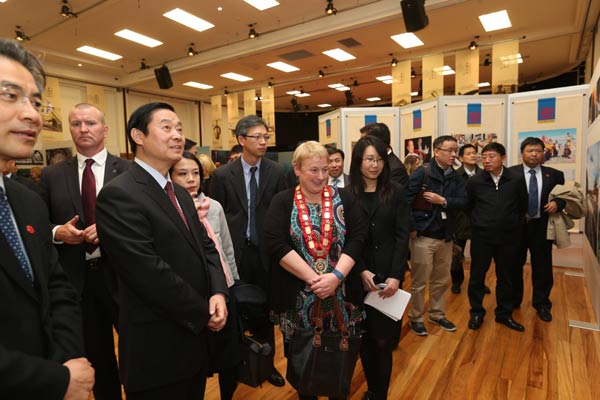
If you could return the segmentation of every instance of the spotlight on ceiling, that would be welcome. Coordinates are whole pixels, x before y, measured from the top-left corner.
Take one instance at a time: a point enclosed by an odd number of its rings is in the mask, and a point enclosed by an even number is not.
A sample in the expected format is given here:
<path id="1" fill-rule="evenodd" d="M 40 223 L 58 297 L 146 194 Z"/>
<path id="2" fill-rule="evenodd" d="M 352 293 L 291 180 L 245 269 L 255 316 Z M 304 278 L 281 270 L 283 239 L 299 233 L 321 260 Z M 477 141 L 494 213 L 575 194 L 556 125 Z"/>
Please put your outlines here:
<path id="1" fill-rule="evenodd" d="M 393 58 L 391 62 L 391 66 L 394 67 L 396 67 L 398 63 L 397 59 Z"/>
<path id="2" fill-rule="evenodd" d="M 149 66 L 145 63 L 145 59 L 143 57 L 140 63 L 140 70 L 144 70 L 149 68 Z"/>
<path id="3" fill-rule="evenodd" d="M 415 32 L 424 28 L 429 24 L 429 20 L 425 10 L 425 0 L 401 0 L 402 15 L 405 23 L 406 31 L 409 32 Z"/>
<path id="4" fill-rule="evenodd" d="M 475 41 L 471 41 L 469 46 L 468 47 L 469 50 L 473 50 L 477 49 L 478 46 L 476 42 Z"/>
<path id="5" fill-rule="evenodd" d="M 490 54 L 487 54 L 484 60 L 483 65 L 483 66 L 487 67 L 491 65 L 492 63 Z"/>
<path id="6" fill-rule="evenodd" d="M 61 7 L 60 14 L 61 16 L 66 18 L 73 17 L 77 17 L 77 14 L 73 12 L 72 13 L 71 7 L 68 2 L 68 0 L 62 0 L 62 4 L 63 3 Z"/>
<path id="7" fill-rule="evenodd" d="M 259 36 L 259 35 L 254 28 L 254 25 L 256 24 L 249 24 L 250 29 L 248 34 L 248 38 L 251 39 L 253 39 Z"/>
<path id="8" fill-rule="evenodd" d="M 191 57 L 199 53 L 194 49 L 194 43 L 190 43 L 190 44 L 187 50 L 187 55 Z"/>
<path id="9" fill-rule="evenodd" d="M 327 0 L 327 5 L 325 9 L 325 13 L 328 15 L 333 15 L 337 14 L 337 10 L 334 6 L 333 4 L 333 0 Z"/>
<path id="10" fill-rule="evenodd" d="M 223 94 L 227 97 L 229 93 L 227 89 L 225 89 Z"/>
<path id="11" fill-rule="evenodd" d="M 319 78 L 323 78 L 325 75 L 325 73 L 321 70 L 319 70 L 318 74 Z"/>
<path id="12" fill-rule="evenodd" d="M 20 26 L 16 26 L 15 33 L 15 38 L 17 41 L 21 41 L 30 40 L 29 36 L 26 35 Z"/>
<path id="13" fill-rule="evenodd" d="M 267 86 L 268 88 L 272 88 L 273 86 L 272 82 L 270 81 L 269 81 Z"/>
<path id="14" fill-rule="evenodd" d="M 413 80 L 416 76 L 416 72 L 414 68 L 411 68 L 411 77 Z"/>
<path id="15" fill-rule="evenodd" d="M 355 87 L 359 86 L 359 84 L 358 80 L 355 79 L 352 85 L 352 86 L 356 86 Z"/>

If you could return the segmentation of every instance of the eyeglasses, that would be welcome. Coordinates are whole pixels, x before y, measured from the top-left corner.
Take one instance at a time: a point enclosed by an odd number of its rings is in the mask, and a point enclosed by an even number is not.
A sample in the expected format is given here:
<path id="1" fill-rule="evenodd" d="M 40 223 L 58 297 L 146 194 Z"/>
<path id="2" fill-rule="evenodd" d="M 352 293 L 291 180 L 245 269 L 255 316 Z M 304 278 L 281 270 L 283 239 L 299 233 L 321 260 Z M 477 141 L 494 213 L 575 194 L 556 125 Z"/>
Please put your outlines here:
<path id="1" fill-rule="evenodd" d="M 458 149 L 454 148 L 447 149 L 437 148 L 437 150 L 447 152 L 449 154 L 458 154 Z"/>
<path id="2" fill-rule="evenodd" d="M 243 137 L 248 138 L 254 139 L 258 141 L 259 141 L 262 139 L 268 142 L 272 135 L 266 134 L 262 135 L 242 135 Z"/>
<path id="3" fill-rule="evenodd" d="M 0 101 L 7 104 L 11 104 L 24 106 L 28 101 L 32 107 L 42 115 L 46 115 L 51 114 L 53 110 L 53 106 L 48 102 L 37 97 L 31 96 L 26 96 L 23 91 L 16 87 L 8 87 L 4 86 L 0 88 Z"/>
<path id="4" fill-rule="evenodd" d="M 381 158 L 378 158 L 369 157 L 361 159 L 365 162 L 365 163 L 379 165 L 377 164 L 382 163 L 385 161 Z"/>

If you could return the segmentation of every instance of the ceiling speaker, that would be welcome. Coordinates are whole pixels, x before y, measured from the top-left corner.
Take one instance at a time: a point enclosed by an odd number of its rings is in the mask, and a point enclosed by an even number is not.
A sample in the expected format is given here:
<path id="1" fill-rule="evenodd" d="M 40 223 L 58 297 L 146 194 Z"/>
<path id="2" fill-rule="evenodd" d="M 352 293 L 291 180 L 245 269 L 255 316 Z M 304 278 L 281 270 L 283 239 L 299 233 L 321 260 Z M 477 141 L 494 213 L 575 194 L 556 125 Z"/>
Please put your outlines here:
<path id="1" fill-rule="evenodd" d="M 162 65 L 164 66 L 154 69 L 155 76 L 159 87 L 161 89 L 168 89 L 172 87 L 173 85 L 172 79 L 168 68 L 166 65 Z"/>
<path id="2" fill-rule="evenodd" d="M 427 16 L 425 12 L 425 0 L 401 0 L 401 4 L 402 12 L 407 32 L 415 32 L 424 28 L 428 25 L 429 21 Z"/>

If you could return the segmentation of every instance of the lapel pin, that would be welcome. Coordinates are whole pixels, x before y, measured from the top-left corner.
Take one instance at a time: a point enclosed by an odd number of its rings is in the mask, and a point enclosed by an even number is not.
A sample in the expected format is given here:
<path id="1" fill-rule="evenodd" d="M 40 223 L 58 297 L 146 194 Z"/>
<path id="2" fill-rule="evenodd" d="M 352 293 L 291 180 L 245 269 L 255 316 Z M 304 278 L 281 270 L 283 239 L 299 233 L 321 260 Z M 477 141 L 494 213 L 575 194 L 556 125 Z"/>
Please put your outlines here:
<path id="1" fill-rule="evenodd" d="M 33 235 L 35 232 L 35 230 L 33 226 L 29 225 L 28 226 L 27 224 L 26 229 L 28 233 Z"/>

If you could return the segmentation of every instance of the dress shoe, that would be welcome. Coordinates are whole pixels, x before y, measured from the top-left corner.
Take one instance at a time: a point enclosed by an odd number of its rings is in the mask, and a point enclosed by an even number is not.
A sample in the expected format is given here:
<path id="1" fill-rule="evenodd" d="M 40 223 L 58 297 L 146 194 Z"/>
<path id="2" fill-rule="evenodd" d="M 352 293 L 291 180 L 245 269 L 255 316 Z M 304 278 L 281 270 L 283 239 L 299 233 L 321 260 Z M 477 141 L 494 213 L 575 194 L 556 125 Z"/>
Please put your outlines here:
<path id="1" fill-rule="evenodd" d="M 468 325 L 469 329 L 476 330 L 480 328 L 483 322 L 483 316 L 481 315 L 473 314 L 475 315 L 471 315 Z"/>
<path id="2" fill-rule="evenodd" d="M 517 322 L 511 317 L 510 316 L 504 317 L 500 317 L 496 316 L 495 321 L 504 325 L 512 329 L 521 332 L 525 331 L 525 327 Z"/>
<path id="3" fill-rule="evenodd" d="M 488 286 L 484 286 L 484 294 L 491 294 L 491 291 L 489 287 Z"/>
<path id="4" fill-rule="evenodd" d="M 374 400 L 374 393 L 370 391 L 366 391 L 363 395 L 362 400 Z"/>
<path id="5" fill-rule="evenodd" d="M 424 322 L 409 322 L 409 325 L 413 333 L 414 333 L 419 336 L 426 336 L 429 334 L 428 333 L 423 323 Z"/>
<path id="6" fill-rule="evenodd" d="M 549 308 L 540 308 L 536 310 L 539 317 L 542 321 L 548 322 L 552 321 L 552 316 L 551 312 Z"/>
<path id="7" fill-rule="evenodd" d="M 285 385 L 285 380 L 280 373 L 279 373 L 276 369 L 268 379 L 269 382 L 273 385 L 279 387 L 281 387 Z"/>
<path id="8" fill-rule="evenodd" d="M 461 293 L 461 289 L 460 285 L 452 285 L 451 290 L 452 293 L 455 294 L 459 294 Z"/>

